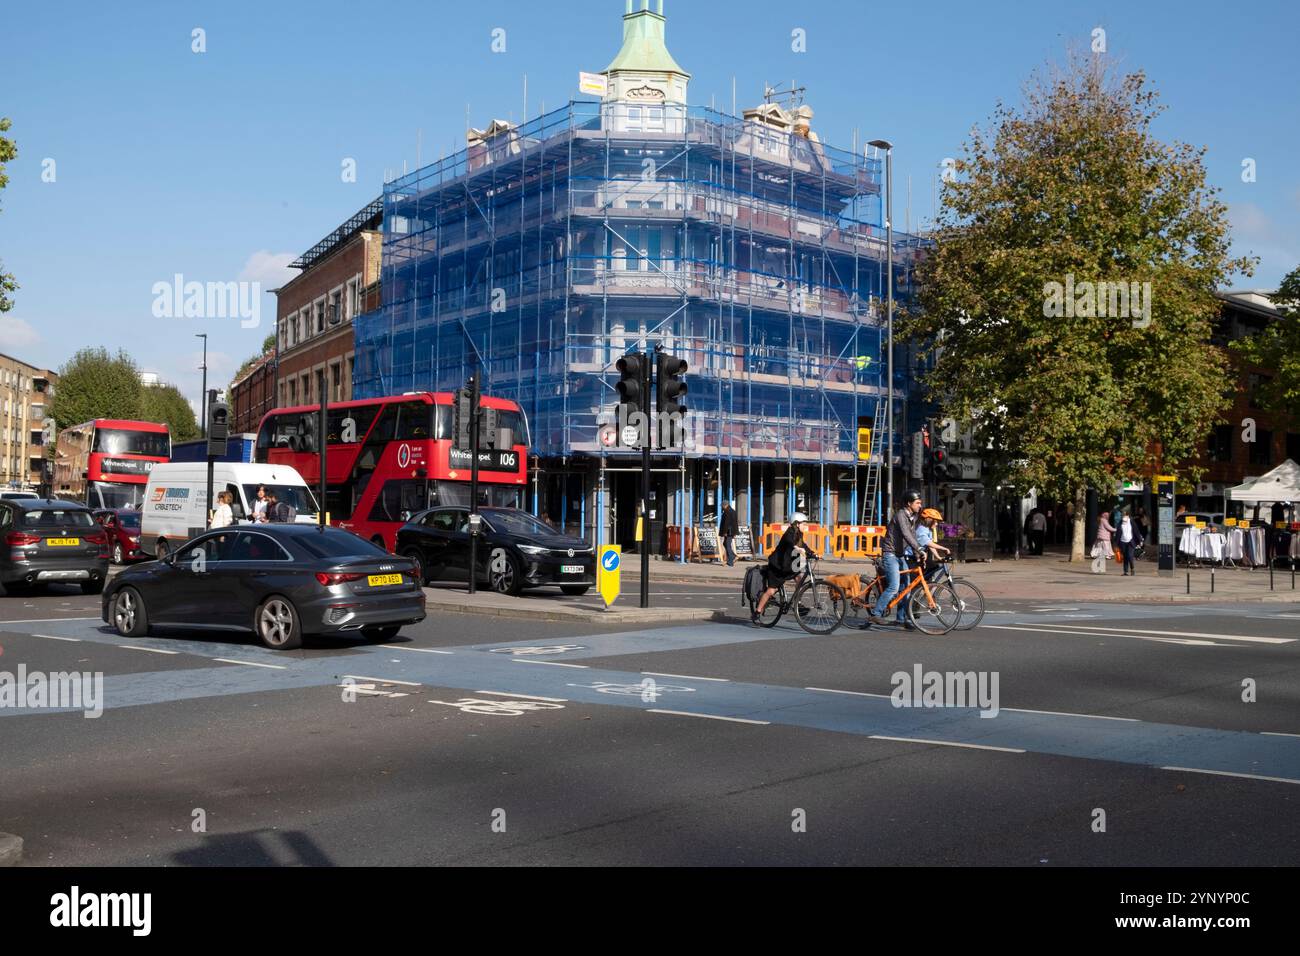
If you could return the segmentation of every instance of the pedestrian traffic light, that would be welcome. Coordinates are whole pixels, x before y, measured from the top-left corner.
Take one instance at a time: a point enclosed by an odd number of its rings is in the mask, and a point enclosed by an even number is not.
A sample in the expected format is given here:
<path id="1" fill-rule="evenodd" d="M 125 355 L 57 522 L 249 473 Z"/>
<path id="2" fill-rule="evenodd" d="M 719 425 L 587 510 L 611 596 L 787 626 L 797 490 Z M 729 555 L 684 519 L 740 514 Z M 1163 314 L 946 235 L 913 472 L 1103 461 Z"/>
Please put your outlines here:
<path id="1" fill-rule="evenodd" d="M 951 476 L 949 456 L 946 448 L 936 438 L 931 447 L 930 453 L 931 469 L 934 480 L 939 481 L 946 480 Z"/>
<path id="2" fill-rule="evenodd" d="M 626 415 L 635 412 L 645 413 L 649 411 L 648 402 L 649 368 L 647 358 L 643 353 L 633 352 L 625 355 L 617 361 L 616 366 L 620 374 L 620 380 L 616 385 L 620 398 L 620 405 L 624 407 L 624 412 L 620 414 L 620 419 L 626 422 Z"/>
<path id="3" fill-rule="evenodd" d="M 683 359 L 664 353 L 658 353 L 656 357 L 656 396 L 657 412 L 661 415 L 671 415 L 680 416 L 686 412 L 684 397 L 688 391 L 688 385 L 680 378 L 688 370 L 688 363 Z"/>

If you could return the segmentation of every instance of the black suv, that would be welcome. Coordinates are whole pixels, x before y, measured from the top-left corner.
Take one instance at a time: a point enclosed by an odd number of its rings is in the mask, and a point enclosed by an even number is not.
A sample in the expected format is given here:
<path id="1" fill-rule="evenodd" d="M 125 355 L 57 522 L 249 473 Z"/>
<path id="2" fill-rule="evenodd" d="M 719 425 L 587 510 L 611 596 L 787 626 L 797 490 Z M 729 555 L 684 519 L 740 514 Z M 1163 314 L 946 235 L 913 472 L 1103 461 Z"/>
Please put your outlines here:
<path id="1" fill-rule="evenodd" d="M 44 584 L 61 582 L 78 583 L 85 594 L 102 593 L 107 576 L 109 559 L 107 535 L 94 519 L 92 510 L 84 504 L 57 499 L 0 499 L 0 534 L 4 542 L 0 549 L 0 581 L 8 593 L 21 592 Z"/>

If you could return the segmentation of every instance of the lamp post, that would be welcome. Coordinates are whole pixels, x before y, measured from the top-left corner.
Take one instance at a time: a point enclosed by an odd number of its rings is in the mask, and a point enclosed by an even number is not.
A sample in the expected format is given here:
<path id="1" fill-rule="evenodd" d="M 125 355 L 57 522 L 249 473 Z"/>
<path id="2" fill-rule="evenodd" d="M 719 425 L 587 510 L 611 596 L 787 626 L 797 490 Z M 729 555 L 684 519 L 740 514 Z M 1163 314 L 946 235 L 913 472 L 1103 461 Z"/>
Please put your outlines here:
<path id="1" fill-rule="evenodd" d="M 893 286 L 892 197 L 892 143 L 883 139 L 870 141 L 868 145 L 885 150 L 886 160 L 885 173 L 886 205 L 885 220 L 887 248 L 887 365 L 886 466 L 887 472 L 885 513 L 890 515 L 894 500 L 893 485 L 894 390 L 894 362 L 893 317 L 894 309 Z"/>
<path id="2" fill-rule="evenodd" d="M 200 426 L 202 430 L 201 434 L 205 439 L 207 436 L 207 420 L 206 416 L 207 404 L 207 387 L 206 383 L 207 373 L 206 351 L 208 334 L 204 333 L 195 333 L 196 337 L 203 339 L 203 358 L 201 368 L 203 373 L 202 382 Z"/>

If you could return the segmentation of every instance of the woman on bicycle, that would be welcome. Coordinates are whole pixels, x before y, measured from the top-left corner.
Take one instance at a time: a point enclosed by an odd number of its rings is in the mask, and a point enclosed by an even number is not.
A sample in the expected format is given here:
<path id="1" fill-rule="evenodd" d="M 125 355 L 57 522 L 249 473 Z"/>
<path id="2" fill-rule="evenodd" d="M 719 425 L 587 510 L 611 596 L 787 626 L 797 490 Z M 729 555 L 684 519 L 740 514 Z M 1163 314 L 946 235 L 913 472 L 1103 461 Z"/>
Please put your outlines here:
<path id="1" fill-rule="evenodd" d="M 751 613 L 751 623 L 759 624 L 764 609 L 779 587 L 785 582 L 801 574 L 806 561 L 806 551 L 803 545 L 802 525 L 808 521 L 807 516 L 799 511 L 792 515 L 790 524 L 768 559 L 766 574 L 767 586 Z"/>
<path id="2" fill-rule="evenodd" d="M 926 572 L 928 580 L 933 580 L 932 571 L 936 569 L 938 563 L 951 553 L 950 549 L 940 545 L 935 542 L 933 530 L 937 523 L 942 520 L 942 514 L 936 508 L 925 508 L 921 513 L 920 520 L 914 533 L 921 548 L 922 558 L 925 564 L 930 564 L 932 570 Z"/>

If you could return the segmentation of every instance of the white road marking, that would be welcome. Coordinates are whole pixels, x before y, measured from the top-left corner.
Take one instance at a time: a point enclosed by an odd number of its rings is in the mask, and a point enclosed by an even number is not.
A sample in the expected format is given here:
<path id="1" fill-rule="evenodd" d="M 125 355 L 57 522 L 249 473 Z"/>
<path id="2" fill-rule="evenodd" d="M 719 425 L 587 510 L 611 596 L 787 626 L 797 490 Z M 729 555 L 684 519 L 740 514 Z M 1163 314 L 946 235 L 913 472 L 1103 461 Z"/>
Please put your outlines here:
<path id="1" fill-rule="evenodd" d="M 168 655 L 176 655 L 180 653 L 178 651 L 131 645 L 113 645 L 125 649 L 130 649 Z"/>
<path id="2" fill-rule="evenodd" d="M 1147 637 L 1142 635 L 1123 633 L 1099 633 L 1091 631 L 1072 630 L 1042 625 L 1027 626 L 1004 625 L 980 625 L 987 628 L 1046 634 L 1074 635 L 1096 637 L 1123 637 L 1148 641 L 1193 645 L 1228 647 L 1233 645 L 1220 644 L 1210 641 Z"/>
<path id="3" fill-rule="evenodd" d="M 1026 709 L 1005 707 L 999 709 L 1003 711 L 1059 716 L 1081 717 L 1097 719 L 1102 719 L 1131 722 L 1141 722 L 1137 719 L 1133 718 L 1124 718 L 1111 716 L 1083 714 L 1067 712 L 1058 712 Z"/>
<path id="4" fill-rule="evenodd" d="M 1297 639 L 1237 635 L 1195 632 L 1185 632 L 1158 630 L 1142 630 L 1131 628 L 1118 628 L 1083 625 L 1070 625 L 1085 631 L 1114 632 L 1122 632 L 1128 634 L 1161 635 L 1188 638 L 1207 638 L 1269 644 L 1294 643 Z M 1054 625 L 1048 624 L 1042 626 L 1051 627 Z"/>
<path id="5" fill-rule="evenodd" d="M 213 658 L 212 660 L 219 662 L 276 669 L 287 669 L 286 665 L 278 665 L 234 659 Z"/>
<path id="6" fill-rule="evenodd" d="M 382 684 L 391 684 L 416 687 L 423 686 L 418 682 L 414 682 L 398 680 L 389 678 L 384 678 L 356 675 L 344 675 L 344 677 L 363 681 L 374 682 Z M 271 665 L 262 665 L 265 666 L 273 666 Z"/>
<path id="7" fill-rule="evenodd" d="M 561 703 L 568 702 L 568 699 L 502 692 L 480 690 L 473 693 L 484 695 L 500 696 L 515 699 L 522 699 Z"/>
<path id="8" fill-rule="evenodd" d="M 649 676 L 660 676 L 696 680 L 719 682 L 730 682 L 729 679 L 676 674 L 657 672 L 640 672 L 644 675 Z"/>
<path id="9" fill-rule="evenodd" d="M 1280 732 L 1260 732 L 1264 735 L 1282 736 L 1300 738 L 1300 734 L 1296 734 Z"/>
<path id="10" fill-rule="evenodd" d="M 908 743 L 926 744 L 1013 753 L 1026 753 L 1023 749 L 999 747 L 995 746 L 914 738 L 897 737 L 881 735 L 870 735 L 871 739 L 877 739 Z"/>
<path id="11" fill-rule="evenodd" d="M 519 663 L 566 667 L 571 668 L 588 669 L 588 665 L 580 665 L 565 663 L 513 657 L 509 659 L 513 662 Z"/>
<path id="12" fill-rule="evenodd" d="M 38 634 L 33 634 L 29 636 L 40 638 L 71 642 L 81 642 L 81 639 L 66 637 L 52 635 Z"/>
<path id="13" fill-rule="evenodd" d="M 1081 608 L 1073 607 L 1036 607 L 1028 609 L 1031 611 L 1038 612 L 1072 612 L 1079 611 Z"/>
<path id="14" fill-rule="evenodd" d="M 1195 768 L 1166 766 L 1159 768 L 1164 770 L 1199 773 L 1249 779 L 1294 784 L 1300 784 L 1300 779 L 1267 776 L 1254 774 L 1223 771 Z"/>
<path id="15" fill-rule="evenodd" d="M 696 717 L 756 725 L 770 725 L 769 721 L 756 720 L 699 713 L 660 709 L 648 709 L 647 712 L 667 715 Z"/>
<path id="16" fill-rule="evenodd" d="M 406 645 L 383 644 L 379 646 L 406 651 L 440 654 L 451 655 L 455 652 L 442 650 L 413 647 Z"/>
<path id="17" fill-rule="evenodd" d="M 30 623 L 48 623 L 54 620 L 61 621 L 88 621 L 90 620 L 99 621 L 103 619 L 99 617 L 81 617 L 77 618 L 59 618 L 53 619 L 49 618 L 35 619 L 7 620 L 0 620 L 0 629 L 9 624 Z"/>
<path id="18" fill-rule="evenodd" d="M 892 695 L 871 693 L 816 687 L 805 687 L 806 690 L 826 692 L 840 694 L 888 699 Z"/>

